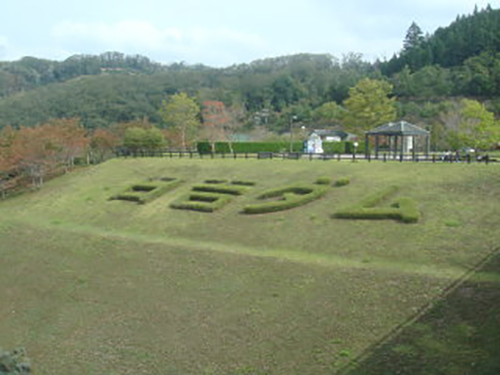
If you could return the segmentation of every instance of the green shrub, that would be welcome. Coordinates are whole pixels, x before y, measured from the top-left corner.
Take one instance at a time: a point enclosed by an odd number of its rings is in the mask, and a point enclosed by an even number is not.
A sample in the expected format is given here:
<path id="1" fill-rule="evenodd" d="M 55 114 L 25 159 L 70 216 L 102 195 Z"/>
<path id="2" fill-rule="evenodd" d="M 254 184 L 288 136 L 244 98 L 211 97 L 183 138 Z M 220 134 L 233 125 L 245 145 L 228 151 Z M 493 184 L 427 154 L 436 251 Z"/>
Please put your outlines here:
<path id="1" fill-rule="evenodd" d="M 132 191 L 137 192 L 149 192 L 157 188 L 158 186 L 155 184 L 149 183 L 147 184 L 143 183 L 141 184 L 137 184 L 132 186 L 131 189 Z"/>
<path id="2" fill-rule="evenodd" d="M 396 186 L 391 186 L 370 195 L 362 199 L 357 205 L 358 207 L 367 208 L 371 208 L 382 203 L 385 200 L 396 193 L 400 188 Z"/>
<path id="3" fill-rule="evenodd" d="M 141 203 L 141 197 L 143 194 L 136 193 L 132 192 L 126 192 L 115 195 L 110 199 L 118 200 L 122 200 L 134 202 L 139 203 Z"/>
<path id="4" fill-rule="evenodd" d="M 323 177 L 319 177 L 315 182 L 315 184 L 322 185 L 329 185 L 331 182 L 331 178 L 327 176 L 321 176 Z"/>
<path id="5" fill-rule="evenodd" d="M 392 186 L 368 196 L 353 206 L 340 210 L 333 215 L 335 218 L 348 219 L 385 220 L 383 219 L 389 219 L 401 221 L 407 223 L 414 223 L 419 220 L 420 214 L 416 203 L 413 199 L 402 197 L 395 200 L 390 206 L 384 207 L 376 207 L 385 201 L 398 191 L 398 187 Z"/>
<path id="6" fill-rule="evenodd" d="M 395 203 L 399 209 L 401 214 L 401 220 L 406 223 L 413 223 L 418 222 L 420 217 L 420 213 L 418 209 L 418 206 L 414 200 L 410 198 L 406 197 L 400 197 Z"/>
<path id="7" fill-rule="evenodd" d="M 270 152 L 279 153 L 283 151 L 289 152 L 290 148 L 290 143 L 285 141 L 279 141 L 275 142 L 236 142 L 232 143 L 232 148 L 235 153 L 247 153 Z M 212 148 L 209 142 L 197 142 L 197 151 L 201 154 L 209 154 L 212 152 Z M 230 153 L 230 148 L 228 142 L 215 142 L 215 153 Z M 292 152 L 302 152 L 303 148 L 303 142 L 292 142 Z"/>
<path id="8" fill-rule="evenodd" d="M 304 205 L 321 197 L 327 192 L 327 187 L 323 185 L 303 185 L 299 186 L 292 186 L 269 190 L 260 195 L 258 199 L 280 198 L 282 199 L 244 206 L 243 213 L 248 214 L 255 214 L 275 212 L 289 209 Z"/>
<path id="9" fill-rule="evenodd" d="M 348 178 L 341 178 L 335 182 L 335 186 L 338 187 L 346 186 L 346 185 L 350 184 L 350 179 Z"/>
<path id="10" fill-rule="evenodd" d="M 24 348 L 19 348 L 10 352 L 0 350 L 0 375 L 26 375 L 31 373 L 31 366 L 30 361 L 27 357 L 26 352 Z"/>
<path id="11" fill-rule="evenodd" d="M 249 186 L 255 186 L 256 184 L 255 182 L 251 181 L 244 181 L 238 180 L 234 180 L 230 183 L 234 185 Z"/>
<path id="12" fill-rule="evenodd" d="M 345 144 L 345 153 L 350 154 L 354 153 L 354 142 L 348 141 Z M 358 141 L 358 147 L 356 147 L 356 153 L 364 153 L 365 151 L 365 142 L 363 141 Z"/>
<path id="13" fill-rule="evenodd" d="M 189 194 L 172 203 L 171 203 L 170 207 L 177 209 L 191 210 L 195 211 L 204 212 L 213 212 L 221 208 L 227 204 L 232 200 L 233 196 L 225 194 L 205 193 L 193 193 L 193 192 Z"/>
<path id="14" fill-rule="evenodd" d="M 228 180 L 216 179 L 207 179 L 209 180 L 205 180 L 204 182 L 210 184 L 217 184 L 226 183 L 227 181 Z"/>
<path id="15" fill-rule="evenodd" d="M 224 194 L 237 195 L 242 195 L 249 190 L 246 186 L 237 185 L 219 184 L 201 184 L 193 186 L 192 190 L 195 191 L 207 192 Z"/>
<path id="16" fill-rule="evenodd" d="M 145 204 L 157 198 L 180 185 L 182 181 L 178 179 L 165 177 L 158 179 L 150 179 L 149 182 L 140 183 L 132 185 L 120 193 L 110 198 L 114 200 L 122 200 L 134 202 L 141 204 Z"/>
<path id="17" fill-rule="evenodd" d="M 322 145 L 323 150 L 325 154 L 342 154 L 346 153 L 346 143 L 348 142 L 342 141 L 338 142 L 323 142 Z"/>

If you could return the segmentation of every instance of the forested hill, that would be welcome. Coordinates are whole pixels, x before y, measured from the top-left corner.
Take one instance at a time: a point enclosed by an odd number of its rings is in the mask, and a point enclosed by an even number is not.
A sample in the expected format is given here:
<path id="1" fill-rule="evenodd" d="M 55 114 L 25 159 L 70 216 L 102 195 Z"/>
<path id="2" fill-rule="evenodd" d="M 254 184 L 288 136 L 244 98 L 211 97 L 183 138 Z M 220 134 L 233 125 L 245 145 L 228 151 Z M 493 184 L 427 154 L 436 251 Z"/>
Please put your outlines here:
<path id="1" fill-rule="evenodd" d="M 381 66 L 383 73 L 389 76 L 400 71 L 406 66 L 415 71 L 429 65 L 437 65 L 448 68 L 462 65 L 468 59 L 483 53 L 494 54 L 500 52 L 500 9 L 494 10 L 488 5 L 484 10 L 478 10 L 477 5 L 472 15 L 458 16 L 454 22 L 447 27 L 438 28 L 432 35 L 425 36 L 417 23 L 413 23 L 408 30 L 401 53 L 395 56 L 389 61 Z"/>
<path id="2" fill-rule="evenodd" d="M 181 63 L 175 63 L 168 66 L 153 62 L 147 57 L 139 55 L 127 55 L 117 52 L 107 52 L 100 55 L 74 55 L 61 62 L 30 57 L 26 57 L 14 62 L 0 62 L 0 98 L 54 83 L 64 82 L 76 77 L 94 75 L 126 74 L 131 75 L 144 74 L 149 75 L 169 71 L 175 71 L 188 69 L 193 70 L 209 69 L 202 65 L 188 67 Z"/>
<path id="3" fill-rule="evenodd" d="M 205 100 L 221 100 L 229 107 L 237 107 L 249 116 L 261 111 L 268 112 L 270 117 L 291 111 L 304 117 L 309 116 L 312 109 L 328 101 L 342 101 L 347 97 L 349 88 L 362 78 L 377 75 L 374 67 L 361 59 L 360 55 L 350 54 L 340 60 L 328 55 L 302 54 L 256 61 L 249 64 L 237 65 L 223 69 L 217 69 L 198 66 L 163 66 L 153 73 L 118 69 L 102 72 L 98 75 L 83 75 L 61 82 L 44 85 L 30 90 L 24 90 L 0 99 L 0 125 L 29 126 L 44 122 L 53 117 L 79 117 L 86 127 L 92 128 L 147 117 L 154 123 L 159 122 L 158 109 L 163 99 L 176 92 L 183 91 L 196 98 L 200 103 Z M 278 121 L 271 121 L 279 128 L 282 124 Z M 264 112 L 265 122 L 272 123 Z"/>
<path id="4" fill-rule="evenodd" d="M 291 116 L 306 125 L 318 123 L 315 115 L 323 104 L 334 102 L 338 104 L 337 110 L 349 94 L 349 89 L 365 78 L 389 81 L 393 88 L 392 94 L 398 98 L 400 104 L 398 118 L 409 113 L 405 105 L 410 101 L 422 106 L 427 102 L 437 103 L 455 97 L 470 97 L 489 102 L 490 109 L 500 115 L 500 51 L 500 11 L 488 7 L 466 16 L 460 16 L 449 26 L 438 29 L 433 35 L 425 36 L 416 23 L 410 26 L 406 35 L 401 36 L 403 50 L 389 61 L 371 63 L 364 61 L 360 54 L 349 54 L 339 58 L 326 54 L 302 54 L 266 59 L 219 69 L 198 65 L 192 66 L 179 63 L 164 65 L 153 62 L 142 56 L 129 56 L 116 52 L 109 52 L 98 56 L 78 55 L 59 62 L 27 57 L 15 62 L 0 62 L 0 128 L 7 125 L 28 126 L 45 123 L 52 118 L 67 118 L 78 117 L 87 128 L 105 127 L 115 123 L 147 118 L 154 124 L 161 124 L 158 111 L 163 100 L 180 91 L 186 92 L 200 104 L 207 100 L 221 101 L 248 124 L 262 124 L 274 131 L 283 132 L 288 130 Z M 323 118 L 338 119 L 338 113 L 323 114 Z M 411 113 L 419 120 L 422 111 L 412 108 Z"/>

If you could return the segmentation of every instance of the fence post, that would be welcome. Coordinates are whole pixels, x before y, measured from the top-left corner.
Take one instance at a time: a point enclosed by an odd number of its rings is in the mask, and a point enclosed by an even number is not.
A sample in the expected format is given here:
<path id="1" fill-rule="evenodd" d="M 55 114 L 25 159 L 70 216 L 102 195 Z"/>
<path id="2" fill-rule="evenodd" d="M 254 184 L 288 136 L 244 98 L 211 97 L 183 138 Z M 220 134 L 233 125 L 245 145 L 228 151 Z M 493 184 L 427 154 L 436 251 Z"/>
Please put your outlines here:
<path id="1" fill-rule="evenodd" d="M 237 159 L 237 154 L 238 153 L 234 152 L 233 151 L 234 159 Z"/>
<path id="2" fill-rule="evenodd" d="M 387 160 L 387 153 L 384 153 L 383 157 L 383 161 L 386 162 Z"/>
<path id="3" fill-rule="evenodd" d="M 485 157 L 485 161 L 486 165 L 488 165 L 490 160 L 488 159 L 490 159 L 488 153 Z"/>
<path id="4" fill-rule="evenodd" d="M 245 159 L 248 159 L 248 152 L 245 152 Z"/>
<path id="5" fill-rule="evenodd" d="M 337 155 L 337 160 L 340 161 L 341 161 L 341 155 L 340 151 Z"/>
<path id="6" fill-rule="evenodd" d="M 436 161 L 436 156 L 434 153 L 432 156 L 432 162 L 435 163 Z"/>

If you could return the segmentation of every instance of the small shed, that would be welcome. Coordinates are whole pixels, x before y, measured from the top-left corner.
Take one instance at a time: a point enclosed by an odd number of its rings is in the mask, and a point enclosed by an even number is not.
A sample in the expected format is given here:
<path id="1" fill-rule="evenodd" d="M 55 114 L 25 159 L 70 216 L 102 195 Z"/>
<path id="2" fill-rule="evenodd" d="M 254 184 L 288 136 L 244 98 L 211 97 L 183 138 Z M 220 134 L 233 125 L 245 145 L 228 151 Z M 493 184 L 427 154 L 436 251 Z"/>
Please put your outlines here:
<path id="1" fill-rule="evenodd" d="M 309 136 L 306 142 L 305 141 L 305 146 L 306 146 L 304 151 L 308 153 L 323 153 L 322 142 L 321 136 L 317 134 L 314 130 Z"/>
<path id="2" fill-rule="evenodd" d="M 414 158 L 417 152 L 423 152 L 428 157 L 430 149 L 430 132 L 413 124 L 403 121 L 398 122 L 392 122 L 385 124 L 365 133 L 366 155 L 370 155 L 370 140 L 373 136 L 375 140 L 375 158 L 378 158 L 380 149 L 381 142 L 384 142 L 387 147 L 388 152 L 396 157 L 398 153 L 402 156 L 411 152 Z"/>
<path id="3" fill-rule="evenodd" d="M 315 133 L 321 137 L 322 141 L 330 142 L 351 141 L 356 140 L 356 135 L 347 132 L 341 129 L 315 129 L 314 132 Z"/>

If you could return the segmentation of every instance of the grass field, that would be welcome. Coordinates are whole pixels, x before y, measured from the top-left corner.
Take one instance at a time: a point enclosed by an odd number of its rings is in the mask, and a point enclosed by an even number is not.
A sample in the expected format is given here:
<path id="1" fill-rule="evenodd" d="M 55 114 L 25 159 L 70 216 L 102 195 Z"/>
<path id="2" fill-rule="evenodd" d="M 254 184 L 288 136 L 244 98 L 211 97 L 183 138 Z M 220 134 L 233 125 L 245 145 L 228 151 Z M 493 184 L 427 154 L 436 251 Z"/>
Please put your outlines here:
<path id="1" fill-rule="evenodd" d="M 404 369 L 404 359 L 411 357 L 414 370 L 416 351 L 408 349 L 413 343 L 395 344 L 398 350 L 383 345 L 384 354 L 373 359 L 369 353 L 382 350 L 380 339 L 394 331 L 388 343 L 408 325 L 427 324 L 417 321 L 454 292 L 449 288 L 468 273 L 468 282 L 498 291 L 498 268 L 483 267 L 476 273 L 469 272 L 500 247 L 500 166 L 489 165 L 252 160 L 172 160 L 147 158 L 111 161 L 52 180 L 42 190 L 0 202 L 0 348 L 26 347 L 36 374 L 330 374 L 352 372 L 376 362 L 381 374 L 417 372 L 384 372 L 383 367 L 395 361 L 387 352 L 402 353 L 398 360 Z M 390 220 L 347 220 L 331 218 L 334 212 L 390 185 L 398 185 L 402 194 L 415 200 L 422 215 L 418 223 L 406 224 Z M 244 215 L 241 210 L 265 190 L 300 183 L 312 183 L 321 176 L 350 179 L 350 185 L 330 188 L 325 196 L 302 207 L 270 214 Z M 169 205 L 196 185 L 210 179 L 243 180 L 257 183 L 214 214 L 173 209 Z M 174 177 L 185 181 L 178 188 L 145 205 L 108 199 L 134 184 L 157 177 Z M 499 326 L 500 308 L 498 301 L 491 309 L 491 327 Z M 466 364 L 458 364 L 456 374 L 481 374 L 467 371 Z M 488 368 L 499 369 L 499 360 L 492 358 Z M 428 339 L 429 349 L 440 340 L 434 337 Z M 476 352 L 460 350 L 473 358 Z"/>

